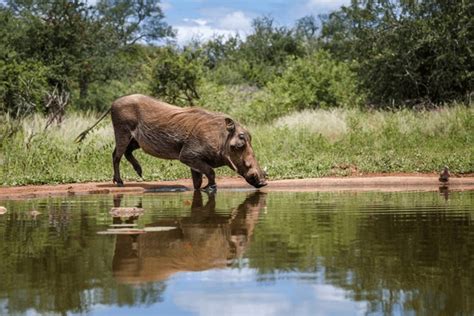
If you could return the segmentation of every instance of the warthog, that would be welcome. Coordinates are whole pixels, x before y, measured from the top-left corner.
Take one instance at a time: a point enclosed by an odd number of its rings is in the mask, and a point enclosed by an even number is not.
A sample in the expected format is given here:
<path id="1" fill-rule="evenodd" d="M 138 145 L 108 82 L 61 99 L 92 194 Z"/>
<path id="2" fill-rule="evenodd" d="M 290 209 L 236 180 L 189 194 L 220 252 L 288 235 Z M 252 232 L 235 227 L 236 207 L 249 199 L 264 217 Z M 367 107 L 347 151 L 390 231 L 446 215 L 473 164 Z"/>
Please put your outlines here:
<path id="1" fill-rule="evenodd" d="M 243 177 L 251 185 L 258 188 L 266 185 L 266 176 L 260 167 L 255 157 L 251 142 L 251 135 L 245 128 L 226 115 L 210 112 L 196 107 L 186 108 L 177 107 L 144 95 L 135 94 L 122 97 L 114 101 L 110 109 L 91 127 L 78 136 L 77 141 L 82 141 L 90 130 L 95 127 L 110 111 L 114 129 L 116 146 L 113 152 L 114 183 L 123 187 L 119 166 L 121 158 L 124 154 L 139 176 L 142 177 L 142 169 L 138 161 L 133 155 L 133 151 L 139 148 L 153 156 L 165 159 L 177 159 L 191 168 L 194 189 L 201 189 L 203 173 L 208 179 L 208 185 L 202 189 L 209 191 L 216 191 L 215 174 L 213 168 L 227 165 Z"/>

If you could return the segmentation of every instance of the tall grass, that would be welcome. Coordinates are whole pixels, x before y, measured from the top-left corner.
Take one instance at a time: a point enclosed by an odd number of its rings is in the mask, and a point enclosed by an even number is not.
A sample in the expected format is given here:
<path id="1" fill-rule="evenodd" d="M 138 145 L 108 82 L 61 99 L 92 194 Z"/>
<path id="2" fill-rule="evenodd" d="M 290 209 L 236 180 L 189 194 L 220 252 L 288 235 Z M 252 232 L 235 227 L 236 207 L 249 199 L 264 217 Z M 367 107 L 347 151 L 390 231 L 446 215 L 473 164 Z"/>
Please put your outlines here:
<path id="1" fill-rule="evenodd" d="M 354 109 L 317 110 L 292 113 L 269 124 L 248 126 L 253 136 L 253 145 L 261 165 L 267 167 L 271 178 L 298 178 L 378 172 L 435 172 L 447 164 L 454 173 L 474 173 L 474 109 L 461 104 L 432 111 L 365 111 Z M 53 126 L 45 130 L 46 119 L 38 114 L 16 123 L 6 116 L 0 118 L 5 124 L 0 127 L 0 184 L 11 185 L 38 183 L 59 183 L 93 181 L 110 181 L 112 177 L 112 166 L 111 157 L 114 146 L 113 130 L 109 119 L 104 120 L 81 144 L 74 143 L 74 138 L 82 131 L 95 122 L 97 115 L 90 113 L 82 114 L 70 113 L 61 126 Z M 143 166 L 145 180 L 168 180 L 190 176 L 189 169 L 177 161 L 169 161 L 155 158 L 136 150 L 136 156 Z M 123 159 L 121 167 L 124 180 L 137 180 L 137 176 L 127 161 Z M 7 126 L 18 126 L 18 131 L 7 138 L 8 130 Z M 234 175 L 232 171 L 227 168 L 220 168 L 218 175 Z"/>
<path id="2" fill-rule="evenodd" d="M 265 135 L 262 139 L 266 144 L 256 151 L 262 155 L 272 158 L 268 159 L 270 173 L 277 178 L 286 178 L 367 173 L 406 172 L 435 172 L 440 170 L 443 165 L 448 165 L 454 173 L 474 173 L 474 109 L 461 105 L 442 108 L 435 111 L 424 111 L 418 112 L 405 110 L 393 112 L 385 111 L 365 111 L 354 109 L 317 110 L 294 113 L 276 120 L 273 125 L 257 128 L 255 131 L 258 136 Z"/>

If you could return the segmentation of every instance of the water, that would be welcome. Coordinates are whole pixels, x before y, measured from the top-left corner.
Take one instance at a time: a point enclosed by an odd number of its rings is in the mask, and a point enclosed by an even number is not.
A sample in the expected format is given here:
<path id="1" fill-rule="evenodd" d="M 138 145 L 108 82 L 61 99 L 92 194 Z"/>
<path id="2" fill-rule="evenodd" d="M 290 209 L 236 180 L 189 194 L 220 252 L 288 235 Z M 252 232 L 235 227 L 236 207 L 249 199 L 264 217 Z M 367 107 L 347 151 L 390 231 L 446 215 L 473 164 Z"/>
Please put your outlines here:
<path id="1" fill-rule="evenodd" d="M 267 315 L 428 314 L 474 314 L 474 192 L 384 193 L 261 193 L 220 191 L 215 198 L 189 192 L 115 196 L 105 195 L 48 198 L 23 201 L 0 201 L 9 211 L 0 217 L 0 315 L 14 314 L 169 315 Z M 110 212 L 113 206 L 144 208 L 130 213 Z M 120 224 L 133 224 L 127 234 L 111 234 L 111 229 L 121 228 Z"/>

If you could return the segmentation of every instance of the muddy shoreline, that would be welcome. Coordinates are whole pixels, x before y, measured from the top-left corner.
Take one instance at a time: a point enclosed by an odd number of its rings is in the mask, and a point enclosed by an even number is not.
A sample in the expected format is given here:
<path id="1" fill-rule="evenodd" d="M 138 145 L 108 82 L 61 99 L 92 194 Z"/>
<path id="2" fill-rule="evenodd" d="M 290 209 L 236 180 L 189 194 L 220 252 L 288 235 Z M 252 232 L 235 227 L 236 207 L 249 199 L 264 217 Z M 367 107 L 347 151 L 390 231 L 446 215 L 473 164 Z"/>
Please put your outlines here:
<path id="1" fill-rule="evenodd" d="M 351 177 L 332 177 L 278 180 L 269 181 L 268 185 L 260 190 L 264 192 L 279 191 L 308 192 L 352 191 L 357 192 L 368 191 L 391 192 L 414 191 L 431 191 L 450 190 L 455 191 L 474 190 L 474 175 L 467 175 L 460 177 L 451 177 L 447 185 L 440 184 L 437 174 L 392 174 L 390 175 L 366 175 Z M 174 181 L 166 181 L 126 182 L 124 187 L 117 187 L 111 182 L 96 182 L 48 185 L 36 185 L 5 187 L 0 187 L 0 199 L 24 199 L 62 195 L 105 194 L 130 193 L 138 194 L 156 192 L 180 192 L 192 190 L 192 179 L 181 179 Z M 241 178 L 233 177 L 217 178 L 218 191 L 233 190 L 255 190 Z"/>

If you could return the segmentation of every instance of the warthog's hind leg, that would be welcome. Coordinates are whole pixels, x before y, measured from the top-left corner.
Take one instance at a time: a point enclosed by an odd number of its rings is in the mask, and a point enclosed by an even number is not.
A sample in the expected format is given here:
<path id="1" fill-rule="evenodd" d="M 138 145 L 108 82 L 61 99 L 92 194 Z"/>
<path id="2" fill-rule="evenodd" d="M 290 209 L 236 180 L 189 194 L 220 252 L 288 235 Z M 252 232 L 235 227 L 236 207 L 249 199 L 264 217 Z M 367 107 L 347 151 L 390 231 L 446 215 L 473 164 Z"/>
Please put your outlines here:
<path id="1" fill-rule="evenodd" d="M 139 145 L 136 140 L 132 138 L 126 149 L 125 154 L 126 159 L 131 163 L 134 169 L 141 178 L 142 178 L 142 169 L 139 163 L 135 157 L 133 155 L 133 151 L 141 147 Z"/>
<path id="2" fill-rule="evenodd" d="M 124 152 L 120 153 L 116 145 L 116 147 L 113 152 L 112 156 L 113 160 L 113 167 L 114 171 L 113 182 L 117 184 L 117 186 L 121 187 L 123 186 L 123 182 L 120 175 L 120 161 L 123 154 L 123 153 Z"/>
<path id="3" fill-rule="evenodd" d="M 123 186 L 123 182 L 120 175 L 120 162 L 122 157 L 126 151 L 131 139 L 131 135 L 127 135 L 127 132 L 118 130 L 116 128 L 115 132 L 116 146 L 114 150 L 112 155 L 113 161 L 113 167 L 114 171 L 113 182 L 117 184 L 119 187 Z"/>

